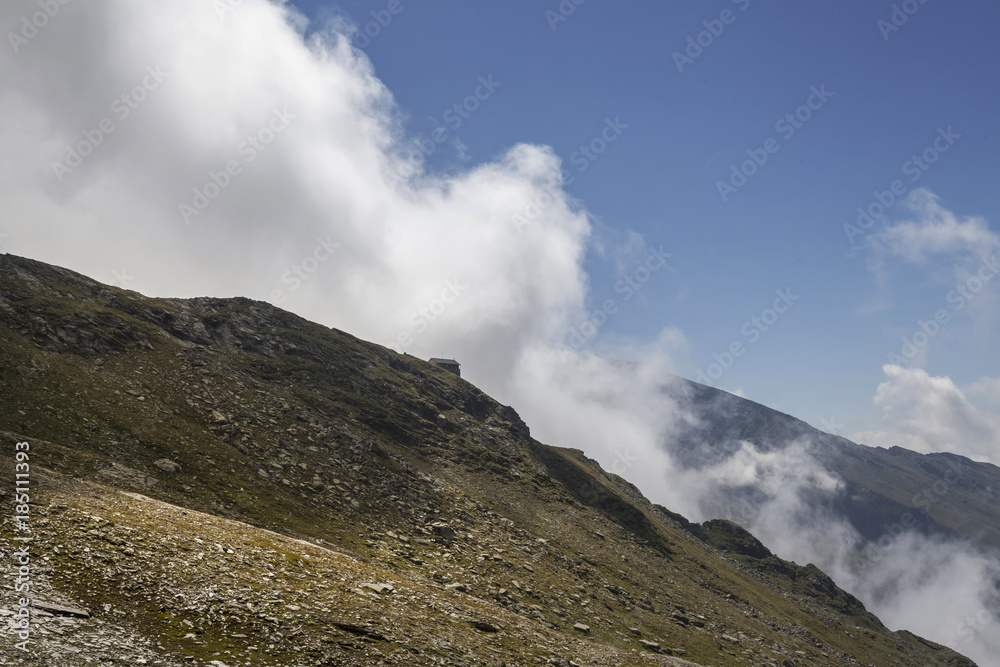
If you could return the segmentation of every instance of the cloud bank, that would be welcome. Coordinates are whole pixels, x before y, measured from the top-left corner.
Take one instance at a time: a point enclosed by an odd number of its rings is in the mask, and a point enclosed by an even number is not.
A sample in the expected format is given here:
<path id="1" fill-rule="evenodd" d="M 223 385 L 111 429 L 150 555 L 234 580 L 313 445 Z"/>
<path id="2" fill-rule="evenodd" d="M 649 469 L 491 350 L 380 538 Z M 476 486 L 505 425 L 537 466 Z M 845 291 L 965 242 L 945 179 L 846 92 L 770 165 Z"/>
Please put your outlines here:
<path id="1" fill-rule="evenodd" d="M 243 295 L 264 299 L 371 340 L 423 356 L 438 353 L 478 359 L 483 378 L 497 384 L 529 341 L 557 340 L 584 306 L 586 281 L 580 267 L 591 230 L 587 214 L 562 191 L 561 161 L 546 147 L 519 144 L 495 159 L 448 177 L 426 171 L 420 142 L 403 135 L 400 111 L 363 54 L 351 48 L 349 37 L 331 28 L 305 37 L 306 21 L 287 5 L 247 0 L 220 15 L 214 3 L 192 0 L 141 6 L 119 0 L 85 4 L 68 3 L 27 43 L 0 55 L 2 139 L 5 150 L 0 205 L 9 250 L 59 264 L 154 295 Z M 18 26 L 24 8 L 10 2 L 2 9 L 4 25 Z M 513 216 L 540 202 L 533 224 L 516 226 Z M 471 79 L 470 92 L 483 85 Z"/>
<path id="2" fill-rule="evenodd" d="M 923 453 L 946 452 L 959 453 L 974 460 L 999 463 L 998 450 L 1000 443 L 1000 420 L 995 411 L 984 410 L 973 403 L 949 377 L 934 377 L 921 369 L 886 365 L 883 369 L 887 379 L 878 386 L 874 404 L 881 410 L 883 421 L 888 428 L 884 430 L 857 432 L 851 435 L 852 440 L 875 446 L 890 447 L 895 445 Z M 996 402 L 998 380 L 985 378 L 970 387 L 970 392 Z"/>

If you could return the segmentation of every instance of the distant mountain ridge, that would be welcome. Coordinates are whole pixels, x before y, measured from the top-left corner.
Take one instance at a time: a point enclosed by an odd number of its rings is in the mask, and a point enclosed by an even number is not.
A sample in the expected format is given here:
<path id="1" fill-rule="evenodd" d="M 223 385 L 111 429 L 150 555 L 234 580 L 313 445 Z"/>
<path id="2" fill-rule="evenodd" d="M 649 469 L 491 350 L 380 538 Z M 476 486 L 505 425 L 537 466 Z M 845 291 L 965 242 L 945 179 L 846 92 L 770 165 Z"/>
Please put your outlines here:
<path id="1" fill-rule="evenodd" d="M 898 447 L 888 449 L 868 447 L 819 430 L 796 418 L 752 401 L 718 389 L 683 379 L 682 394 L 701 422 L 685 430 L 670 449 L 687 466 L 698 468 L 716 463 L 739 449 L 741 442 L 750 442 L 760 451 L 774 451 L 805 440 L 811 444 L 809 451 L 825 468 L 845 482 L 846 488 L 832 507 L 866 539 L 876 542 L 905 521 L 907 526 L 928 535 L 965 538 L 984 548 L 1000 550 L 1000 467 L 948 453 L 922 454 Z"/>

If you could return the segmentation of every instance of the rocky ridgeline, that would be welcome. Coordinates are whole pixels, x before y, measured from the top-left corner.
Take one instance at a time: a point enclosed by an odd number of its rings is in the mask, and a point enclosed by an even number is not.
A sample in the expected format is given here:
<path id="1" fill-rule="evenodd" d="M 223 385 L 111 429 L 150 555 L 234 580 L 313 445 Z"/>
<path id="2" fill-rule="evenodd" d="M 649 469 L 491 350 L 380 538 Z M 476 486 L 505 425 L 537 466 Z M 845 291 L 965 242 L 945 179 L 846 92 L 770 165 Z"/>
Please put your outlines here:
<path id="1" fill-rule="evenodd" d="M 109 663 L 176 665 L 678 665 L 685 659 L 703 665 L 971 665 L 957 655 L 904 633 L 892 633 L 816 569 L 782 562 L 734 525 L 717 522 L 699 526 L 645 500 L 635 487 L 603 471 L 580 452 L 538 444 L 517 415 L 451 373 L 251 300 L 156 300 L 104 286 L 62 269 L 6 256 L 0 258 L 0 427 L 4 442 L 31 441 L 37 586 L 37 657 L 20 658 L 9 633 L 0 634 L 0 654 L 11 664 L 77 665 Z M 4 494 L 14 468 L 0 455 Z M 0 610 L 12 610 L 13 591 L 5 590 Z M 8 581 L 13 560 L 2 554 Z"/>

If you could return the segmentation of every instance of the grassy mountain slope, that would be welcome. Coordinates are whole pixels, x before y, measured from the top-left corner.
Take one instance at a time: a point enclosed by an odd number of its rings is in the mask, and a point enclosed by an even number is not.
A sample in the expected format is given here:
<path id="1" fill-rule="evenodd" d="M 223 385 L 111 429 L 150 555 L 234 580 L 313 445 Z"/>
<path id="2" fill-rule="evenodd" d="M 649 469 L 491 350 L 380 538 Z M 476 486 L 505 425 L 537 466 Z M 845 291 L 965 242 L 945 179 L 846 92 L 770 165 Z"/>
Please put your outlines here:
<path id="1" fill-rule="evenodd" d="M 33 551 L 40 609 L 33 656 L 21 657 L 9 632 L 0 635 L 0 652 L 10 664 L 82 665 L 103 657 L 133 664 L 316 665 L 677 665 L 682 658 L 703 665 L 973 665 L 960 655 L 909 634 L 891 632 L 816 568 L 782 562 L 734 523 L 694 524 L 644 499 L 636 489 L 576 451 L 537 443 L 514 411 L 497 403 L 467 382 L 433 366 L 248 299 L 154 299 L 103 285 L 69 271 L 8 255 L 0 257 L 0 467 L 4 506 L 11 507 L 14 442 L 31 442 Z M 12 526 L 5 512 L 0 543 L 11 549 Z M 89 611 L 89 618 L 76 617 L 52 604 Z M 0 609 L 12 610 L 13 592 L 5 589 Z M 13 559 L 1 558 L 9 581 Z"/>

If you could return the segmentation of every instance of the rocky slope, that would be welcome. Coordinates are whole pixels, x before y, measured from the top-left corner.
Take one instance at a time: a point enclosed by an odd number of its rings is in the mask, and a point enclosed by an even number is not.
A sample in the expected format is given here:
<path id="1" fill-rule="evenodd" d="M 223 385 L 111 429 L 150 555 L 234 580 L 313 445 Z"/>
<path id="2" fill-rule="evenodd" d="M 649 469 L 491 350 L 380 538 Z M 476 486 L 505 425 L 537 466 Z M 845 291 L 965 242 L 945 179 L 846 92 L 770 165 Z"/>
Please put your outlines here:
<path id="1" fill-rule="evenodd" d="M 891 632 L 815 567 L 782 562 L 739 526 L 722 521 L 697 525 L 645 500 L 637 490 L 580 453 L 537 443 L 517 414 L 446 371 L 247 299 L 156 300 L 106 286 L 66 270 L 7 255 L 0 257 L 0 465 L 4 507 L 13 507 L 15 442 L 30 443 L 30 528 L 35 631 L 28 654 L 15 648 L 14 537 L 22 534 L 9 510 L 3 513 L 0 567 L 5 583 L 0 612 L 8 630 L 0 635 L 0 664 L 301 665 L 664 665 L 937 665 L 972 666 L 966 658 L 905 632 Z"/>

